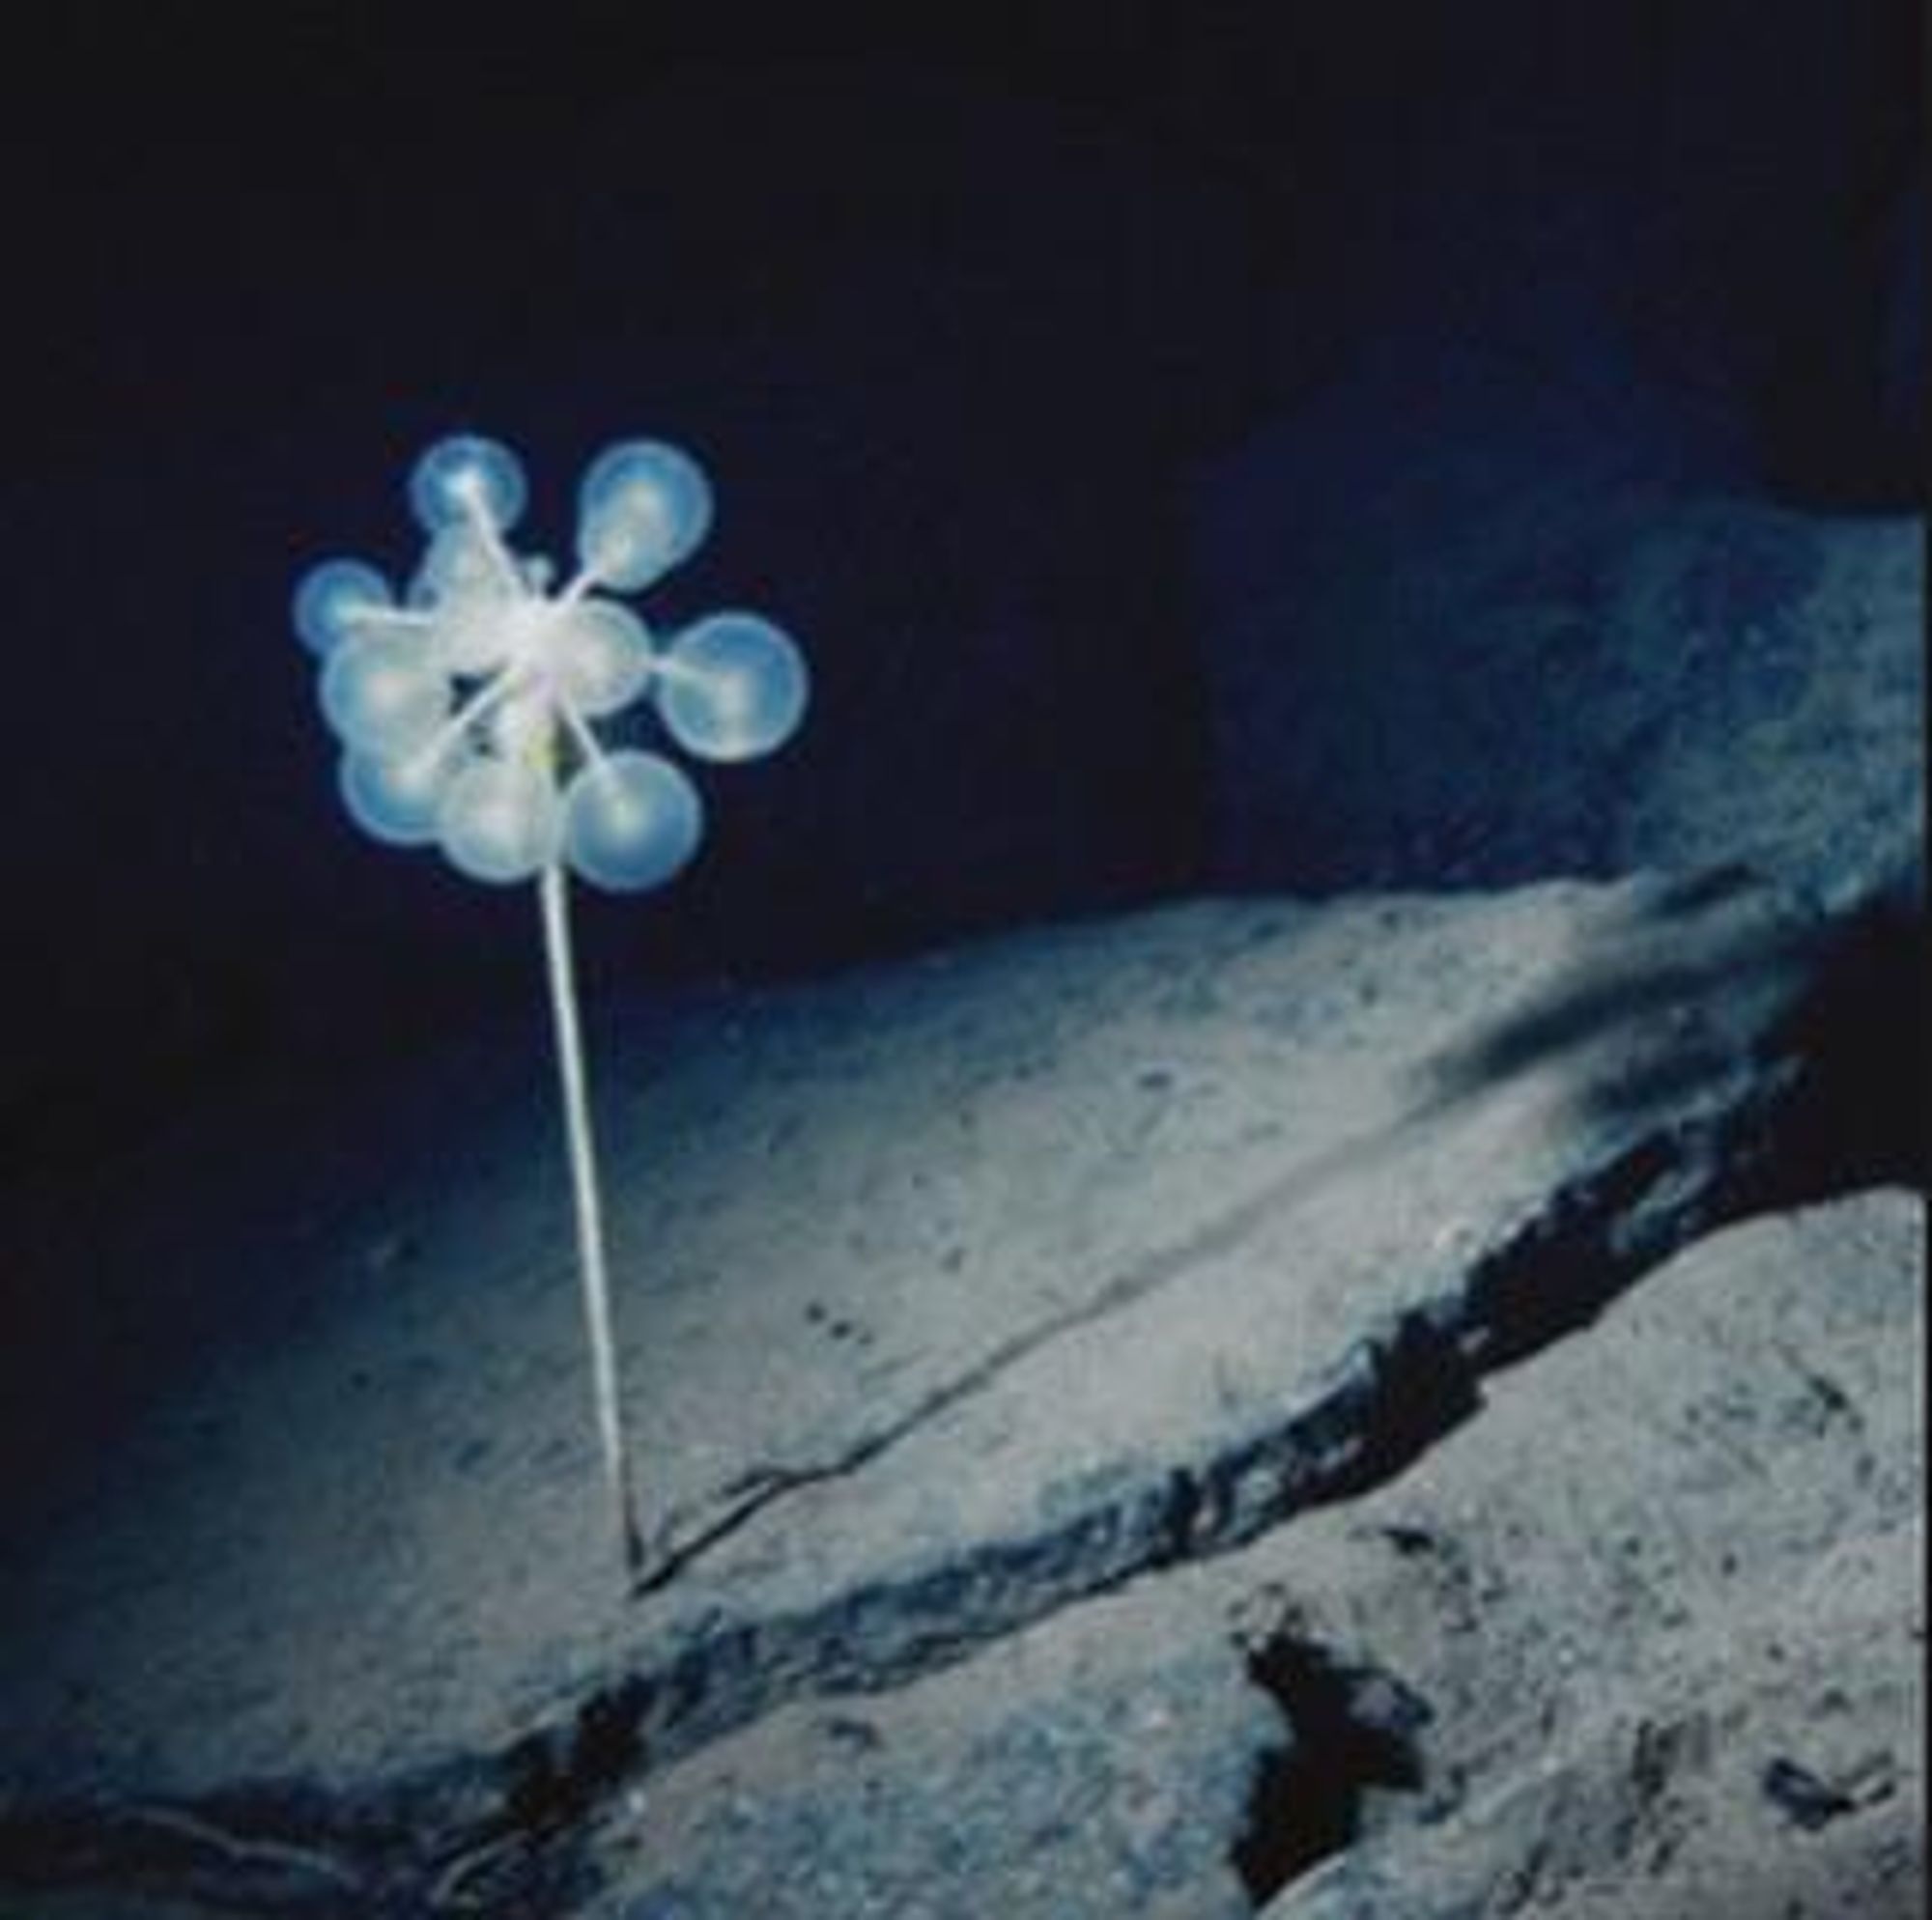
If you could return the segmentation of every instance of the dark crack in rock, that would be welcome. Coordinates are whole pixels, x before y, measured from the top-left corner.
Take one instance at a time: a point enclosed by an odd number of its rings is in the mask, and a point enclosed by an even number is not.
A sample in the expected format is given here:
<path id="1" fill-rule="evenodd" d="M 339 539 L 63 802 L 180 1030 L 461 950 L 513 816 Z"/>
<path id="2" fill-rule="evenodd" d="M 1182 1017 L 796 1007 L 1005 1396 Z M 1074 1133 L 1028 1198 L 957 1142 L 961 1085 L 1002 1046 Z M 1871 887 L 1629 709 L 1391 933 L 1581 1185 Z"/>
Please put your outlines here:
<path id="1" fill-rule="evenodd" d="M 1330 1650 L 1277 1627 L 1248 1657 L 1249 1675 L 1279 1703 L 1293 1738 L 1265 1764 L 1251 1798 L 1249 1824 L 1233 1854 L 1245 1886 L 1258 1905 L 1322 1859 L 1354 1845 L 1363 1833 L 1365 1812 L 1378 1793 L 1417 1793 L 1425 1785 L 1426 1765 L 1417 1738 L 1434 1714 L 1428 1704 L 1395 1678 L 1370 1665 L 1350 1664 Z"/>

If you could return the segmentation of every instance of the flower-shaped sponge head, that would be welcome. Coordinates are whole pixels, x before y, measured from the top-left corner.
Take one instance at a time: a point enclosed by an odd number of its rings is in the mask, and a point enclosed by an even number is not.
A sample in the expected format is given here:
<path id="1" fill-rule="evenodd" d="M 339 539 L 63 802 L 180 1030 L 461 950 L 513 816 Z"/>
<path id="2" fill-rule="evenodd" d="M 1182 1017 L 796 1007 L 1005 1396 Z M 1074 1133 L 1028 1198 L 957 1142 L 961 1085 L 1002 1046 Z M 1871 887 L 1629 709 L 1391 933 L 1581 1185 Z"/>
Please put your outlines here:
<path id="1" fill-rule="evenodd" d="M 623 892 L 651 889 L 671 879 L 696 852 L 705 823 L 697 789 L 668 757 L 636 745 L 607 745 L 598 729 L 633 710 L 653 711 L 669 739 L 697 758 L 737 762 L 773 750 L 798 727 L 808 702 L 808 674 L 799 649 L 777 626 L 750 611 L 717 612 L 662 641 L 617 595 L 640 592 L 690 554 L 707 534 L 713 515 L 712 492 L 698 465 L 678 449 L 651 439 L 619 442 L 593 460 L 579 488 L 575 577 L 554 593 L 551 562 L 514 551 L 507 540 L 528 498 L 521 463 L 505 446 L 462 435 L 432 445 L 409 478 L 409 502 L 428 544 L 400 597 L 378 570 L 356 559 L 327 559 L 302 577 L 293 605 L 297 633 L 321 662 L 321 707 L 343 747 L 338 788 L 353 819 L 376 839 L 398 846 L 435 845 L 464 874 L 499 885 L 527 880 L 559 861 L 595 886 Z"/>

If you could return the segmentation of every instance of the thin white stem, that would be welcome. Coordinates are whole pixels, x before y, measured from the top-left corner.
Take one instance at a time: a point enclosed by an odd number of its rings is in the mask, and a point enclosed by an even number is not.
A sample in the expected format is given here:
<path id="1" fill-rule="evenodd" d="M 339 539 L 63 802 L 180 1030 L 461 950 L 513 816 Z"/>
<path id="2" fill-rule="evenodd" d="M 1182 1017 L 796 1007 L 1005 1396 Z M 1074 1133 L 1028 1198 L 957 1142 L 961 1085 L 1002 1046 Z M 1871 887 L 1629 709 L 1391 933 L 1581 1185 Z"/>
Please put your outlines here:
<path id="1" fill-rule="evenodd" d="M 602 1216 L 579 1021 L 568 917 L 565 869 L 554 860 L 542 870 L 540 889 L 548 974 L 567 1130 L 585 1314 L 592 1364 L 598 1428 L 627 1573 L 635 1580 L 643 1565 L 643 1544 L 638 1522 L 621 1421 Z"/>
<path id="2" fill-rule="evenodd" d="M 529 587 L 495 522 L 491 519 L 478 491 L 467 488 L 460 495 L 462 507 L 485 551 L 508 586 L 518 595 L 528 596 Z"/>
<path id="3" fill-rule="evenodd" d="M 608 757 L 575 703 L 558 695 L 555 705 L 567 730 L 586 762 L 597 769 L 608 765 Z"/>
<path id="4" fill-rule="evenodd" d="M 345 616 L 354 624 L 385 628 L 421 629 L 434 625 L 434 616 L 421 610 L 385 606 L 369 606 L 354 608 Z"/>
<path id="5" fill-rule="evenodd" d="M 440 759 L 479 720 L 516 690 L 520 667 L 512 666 L 501 668 L 465 703 L 454 711 L 418 752 L 424 761 Z"/>
<path id="6" fill-rule="evenodd" d="M 573 576 L 555 598 L 555 604 L 560 607 L 573 606 L 602 582 L 600 576 L 595 566 L 585 564 Z"/>

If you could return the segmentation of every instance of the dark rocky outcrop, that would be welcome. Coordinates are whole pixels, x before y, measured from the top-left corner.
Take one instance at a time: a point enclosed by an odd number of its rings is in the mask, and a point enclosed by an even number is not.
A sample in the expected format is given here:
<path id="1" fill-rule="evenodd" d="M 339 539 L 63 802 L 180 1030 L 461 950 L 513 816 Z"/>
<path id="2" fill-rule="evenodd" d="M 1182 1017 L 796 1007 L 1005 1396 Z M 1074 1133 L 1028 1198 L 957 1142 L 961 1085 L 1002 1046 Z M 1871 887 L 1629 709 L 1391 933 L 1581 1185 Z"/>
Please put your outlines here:
<path id="1" fill-rule="evenodd" d="M 1439 363 L 1406 350 L 1252 443 L 1208 483 L 1198 522 L 1199 592 L 1210 698 L 1215 874 L 1225 884 L 1324 891 L 1362 884 L 1495 886 L 1556 871 L 1610 875 L 1644 864 L 1690 869 L 1733 859 L 1847 905 L 1922 861 L 1923 535 L 1916 520 L 1818 517 L 1694 489 L 1674 466 L 1667 432 L 1638 430 L 1643 399 L 1611 385 L 1554 385 L 1488 350 Z"/>

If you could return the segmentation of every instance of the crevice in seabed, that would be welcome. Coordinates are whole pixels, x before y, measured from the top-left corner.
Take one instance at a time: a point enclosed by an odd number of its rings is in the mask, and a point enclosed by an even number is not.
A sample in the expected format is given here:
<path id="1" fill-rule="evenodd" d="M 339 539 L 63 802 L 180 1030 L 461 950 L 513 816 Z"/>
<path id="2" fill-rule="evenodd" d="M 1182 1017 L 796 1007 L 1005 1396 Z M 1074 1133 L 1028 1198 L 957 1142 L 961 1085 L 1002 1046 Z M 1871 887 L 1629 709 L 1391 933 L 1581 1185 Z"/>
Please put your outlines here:
<path id="1" fill-rule="evenodd" d="M 1434 1715 L 1428 1702 L 1398 1679 L 1370 1663 L 1345 1659 L 1333 1650 L 1283 1624 L 1247 1654 L 1248 1676 L 1280 1707 L 1290 1737 L 1259 1769 L 1250 1796 L 1247 1826 L 1233 1849 L 1233 1861 L 1257 1909 L 1321 1862 L 1357 1843 L 1375 1796 L 1421 1796 L 1429 1783 L 1422 1736 Z"/>

